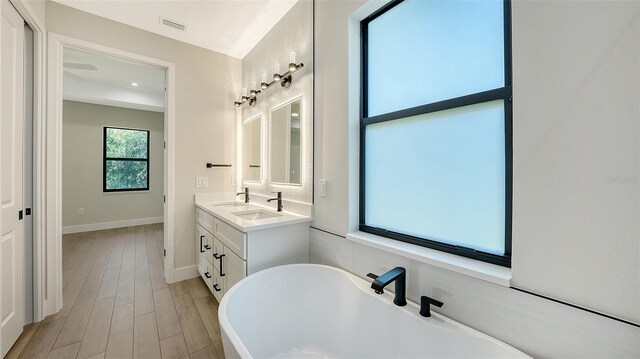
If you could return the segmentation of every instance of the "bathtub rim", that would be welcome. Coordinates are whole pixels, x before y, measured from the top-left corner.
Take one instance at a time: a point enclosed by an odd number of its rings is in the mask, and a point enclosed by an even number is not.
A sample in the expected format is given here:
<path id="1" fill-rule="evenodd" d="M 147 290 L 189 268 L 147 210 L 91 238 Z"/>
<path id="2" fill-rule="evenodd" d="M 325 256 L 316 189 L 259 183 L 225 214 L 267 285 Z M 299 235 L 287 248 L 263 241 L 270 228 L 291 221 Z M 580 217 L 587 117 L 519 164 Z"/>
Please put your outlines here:
<path id="1" fill-rule="evenodd" d="M 229 321 L 226 311 L 227 304 L 237 289 L 243 286 L 245 282 L 256 280 L 272 271 L 284 270 L 289 267 L 312 267 L 321 268 L 337 272 L 345 276 L 362 292 L 372 297 L 382 301 L 384 305 L 393 305 L 394 294 L 387 290 L 381 295 L 375 294 L 370 290 L 368 281 L 354 274 L 340 268 L 321 264 L 305 263 L 299 263 L 276 266 L 262 270 L 244 278 L 231 288 L 226 293 L 219 305 L 218 314 L 219 322 L 221 330 L 221 335 L 226 335 L 227 339 L 237 352 L 239 358 L 253 358 L 253 357 L 235 331 Z M 407 299 L 407 305 L 397 309 L 426 322 L 431 321 L 435 319 L 467 334 L 485 339 L 514 352 L 519 353 L 525 358 L 531 358 L 529 355 L 507 343 L 495 338 L 488 334 L 475 329 L 432 310 L 432 316 L 428 318 L 419 315 L 420 305 Z M 427 324 L 440 326 L 442 330 L 453 330 L 453 328 L 448 328 L 440 323 L 427 323 Z"/>

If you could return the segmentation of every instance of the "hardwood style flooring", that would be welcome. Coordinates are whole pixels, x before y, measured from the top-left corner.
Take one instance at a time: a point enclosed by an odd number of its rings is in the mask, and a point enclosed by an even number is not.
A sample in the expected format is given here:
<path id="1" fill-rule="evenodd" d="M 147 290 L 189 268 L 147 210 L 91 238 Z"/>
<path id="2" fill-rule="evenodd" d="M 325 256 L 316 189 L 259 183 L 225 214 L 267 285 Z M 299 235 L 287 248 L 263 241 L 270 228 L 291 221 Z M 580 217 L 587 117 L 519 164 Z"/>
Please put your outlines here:
<path id="1" fill-rule="evenodd" d="M 163 275 L 163 228 L 160 224 L 72 234 L 63 236 L 63 309 L 40 322 L 27 325 L 23 333 L 5 358 L 76 358 L 80 359 L 113 358 L 209 358 L 224 359 L 217 314 L 218 303 L 200 277 L 167 285 Z"/>

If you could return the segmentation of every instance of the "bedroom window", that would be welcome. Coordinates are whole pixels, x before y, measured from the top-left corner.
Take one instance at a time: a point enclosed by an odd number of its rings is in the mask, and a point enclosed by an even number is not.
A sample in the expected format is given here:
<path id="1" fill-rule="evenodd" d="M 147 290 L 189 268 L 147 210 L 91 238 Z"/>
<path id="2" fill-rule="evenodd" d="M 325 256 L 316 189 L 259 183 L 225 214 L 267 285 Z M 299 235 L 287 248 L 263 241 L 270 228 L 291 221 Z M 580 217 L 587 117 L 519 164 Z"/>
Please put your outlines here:
<path id="1" fill-rule="evenodd" d="M 140 191 L 149 190 L 149 139 L 150 133 L 148 130 L 144 130 L 110 127 L 104 127 L 103 150 L 103 192 L 109 192 L 132 191 Z"/>

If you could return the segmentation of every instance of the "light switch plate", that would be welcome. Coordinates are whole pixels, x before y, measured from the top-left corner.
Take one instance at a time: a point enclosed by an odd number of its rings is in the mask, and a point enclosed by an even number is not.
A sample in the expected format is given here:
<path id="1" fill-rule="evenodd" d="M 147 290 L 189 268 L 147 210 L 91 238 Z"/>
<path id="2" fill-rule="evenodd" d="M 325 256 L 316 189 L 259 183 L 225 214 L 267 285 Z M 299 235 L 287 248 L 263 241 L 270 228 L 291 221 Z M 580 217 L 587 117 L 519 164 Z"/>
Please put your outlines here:
<path id="1" fill-rule="evenodd" d="M 78 210 L 78 214 L 80 215 L 84 215 L 85 213 L 85 208 L 79 208 Z"/>
<path id="2" fill-rule="evenodd" d="M 196 177 L 196 187 L 199 188 L 203 188 L 208 187 L 208 177 Z"/>
<path id="3" fill-rule="evenodd" d="M 320 179 L 319 182 L 319 196 L 323 197 L 327 196 L 327 180 L 325 179 Z"/>

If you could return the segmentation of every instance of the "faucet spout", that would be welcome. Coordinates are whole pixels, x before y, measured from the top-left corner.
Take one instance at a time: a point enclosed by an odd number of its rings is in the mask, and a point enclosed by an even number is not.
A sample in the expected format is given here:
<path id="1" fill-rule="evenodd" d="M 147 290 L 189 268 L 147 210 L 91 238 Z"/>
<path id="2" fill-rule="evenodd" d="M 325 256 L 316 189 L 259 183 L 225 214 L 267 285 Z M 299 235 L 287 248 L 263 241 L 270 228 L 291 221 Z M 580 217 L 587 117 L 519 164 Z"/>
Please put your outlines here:
<path id="1" fill-rule="evenodd" d="M 273 193 L 277 193 L 277 197 L 273 198 L 267 199 L 267 202 L 276 201 L 277 201 L 277 210 L 278 212 L 282 212 L 283 207 L 282 202 L 282 192 L 275 192 Z"/>
<path id="2" fill-rule="evenodd" d="M 236 193 L 238 194 L 236 195 L 244 195 L 244 203 L 249 203 L 250 198 L 249 195 L 249 188 L 247 187 L 246 186 L 243 192 Z"/>
<path id="3" fill-rule="evenodd" d="M 374 290 L 376 294 L 384 294 L 384 288 L 392 282 L 395 282 L 395 293 L 394 304 L 400 306 L 404 306 L 407 304 L 406 299 L 406 269 L 402 267 L 397 267 L 379 276 L 368 274 L 368 276 L 374 279 L 371 286 Z"/>

